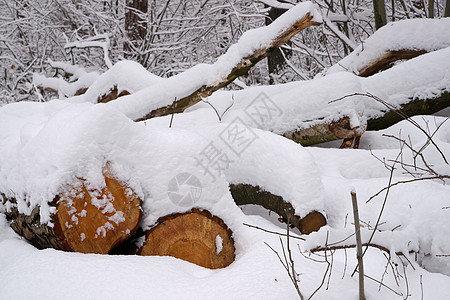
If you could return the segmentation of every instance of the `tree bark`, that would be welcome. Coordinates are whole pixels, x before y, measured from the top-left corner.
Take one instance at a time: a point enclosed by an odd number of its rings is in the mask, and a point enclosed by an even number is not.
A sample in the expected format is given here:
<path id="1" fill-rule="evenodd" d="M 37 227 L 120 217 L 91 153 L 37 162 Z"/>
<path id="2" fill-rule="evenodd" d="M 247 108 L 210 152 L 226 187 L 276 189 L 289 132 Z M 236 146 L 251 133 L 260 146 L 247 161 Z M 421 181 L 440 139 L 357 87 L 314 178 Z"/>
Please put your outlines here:
<path id="1" fill-rule="evenodd" d="M 378 29 L 385 25 L 386 25 L 386 13 L 384 0 L 373 0 L 373 7 L 374 11 L 375 25 L 376 29 Z"/>
<path id="2" fill-rule="evenodd" d="M 430 115 L 450 106 L 450 92 L 443 92 L 439 97 L 427 99 L 415 99 L 407 103 L 402 105 L 398 111 L 410 117 L 417 115 Z M 367 130 L 379 130 L 387 128 L 403 120 L 403 117 L 394 111 L 388 111 L 381 117 L 373 119 L 369 119 L 367 125 Z"/>
<path id="3" fill-rule="evenodd" d="M 310 234 L 311 232 L 318 231 L 323 226 L 327 224 L 325 217 L 320 212 L 314 211 L 311 212 L 302 218 L 295 214 L 295 210 L 289 202 L 284 201 L 282 197 L 278 196 L 266 191 L 262 191 L 260 187 L 246 184 L 230 184 L 230 191 L 235 202 L 238 205 L 256 204 L 261 206 L 280 215 L 280 221 L 285 222 L 288 220 L 291 225 L 299 229 L 302 234 Z"/>
<path id="4" fill-rule="evenodd" d="M 450 17 L 450 0 L 446 0 L 446 4 L 444 13 L 444 17 Z"/>
<path id="5" fill-rule="evenodd" d="M 235 255 L 235 249 L 231 231 L 221 219 L 205 210 L 194 209 L 186 213 L 169 215 L 159 219 L 156 226 L 150 229 L 146 234 L 144 243 L 138 251 L 140 255 L 148 255 L 171 256 L 211 269 L 223 268 L 229 265 L 234 261 Z"/>
<path id="6" fill-rule="evenodd" d="M 344 140 L 344 144 L 340 148 L 348 148 L 352 145 L 354 138 L 357 138 L 361 136 L 365 130 L 358 127 L 351 128 L 350 121 L 349 117 L 345 117 L 340 120 L 335 122 L 319 124 L 308 128 L 284 133 L 282 135 L 287 138 L 299 143 L 304 146 L 308 146 L 312 145 L 340 139 Z M 345 142 L 351 140 L 351 144 Z"/>
<path id="7" fill-rule="evenodd" d="M 127 35 L 128 39 L 124 45 L 124 51 L 125 57 L 129 56 L 133 48 L 130 44 L 136 43 L 141 43 L 145 38 L 147 34 L 147 27 L 145 15 L 147 14 L 148 10 L 148 0 L 126 0 L 125 26 L 125 31 Z"/>
<path id="8" fill-rule="evenodd" d="M 434 0 L 428 0 L 428 18 L 434 18 L 434 7 L 435 3 Z"/>
<path id="9" fill-rule="evenodd" d="M 292 55 L 292 51 L 276 48 L 267 56 L 268 70 L 269 74 L 276 74 L 285 67 L 286 64 L 284 56 L 289 57 Z M 269 25 L 286 11 L 286 9 L 282 9 L 273 7 L 271 7 L 268 14 L 268 18 L 265 19 L 265 25 Z M 275 84 L 273 78 L 269 79 L 270 84 Z"/>
<path id="10" fill-rule="evenodd" d="M 53 200 L 49 205 L 56 209 L 56 213 L 51 216 L 53 225 L 41 224 L 40 219 L 40 207 L 36 206 L 29 216 L 18 211 L 15 199 L 8 199 L 3 195 L 3 203 L 10 202 L 12 209 L 5 211 L 7 219 L 12 221 L 11 226 L 14 231 L 25 238 L 38 249 L 51 248 L 68 251 L 105 254 L 110 252 L 115 247 L 128 238 L 134 233 L 140 224 L 141 214 L 141 202 L 131 190 L 116 180 L 110 173 L 104 172 L 106 187 L 100 191 L 88 190 L 82 180 L 78 181 Z"/>
<path id="11" fill-rule="evenodd" d="M 386 69 L 394 62 L 400 60 L 405 60 L 410 59 L 424 54 L 428 52 L 424 50 L 408 50 L 404 50 L 388 51 L 382 56 L 376 59 L 360 70 L 358 76 L 364 77 L 368 77 Z"/>

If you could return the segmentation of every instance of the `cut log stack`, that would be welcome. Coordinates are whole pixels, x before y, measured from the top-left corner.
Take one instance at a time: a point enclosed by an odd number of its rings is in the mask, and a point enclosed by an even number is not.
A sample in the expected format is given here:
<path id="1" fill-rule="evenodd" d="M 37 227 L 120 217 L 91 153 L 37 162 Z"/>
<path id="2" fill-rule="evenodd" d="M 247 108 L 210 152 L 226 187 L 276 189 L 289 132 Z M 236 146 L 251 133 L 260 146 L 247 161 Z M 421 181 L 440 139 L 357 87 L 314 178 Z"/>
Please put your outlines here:
<path id="1" fill-rule="evenodd" d="M 79 177 L 54 199 L 50 199 L 49 204 L 52 208 L 51 223 L 41 224 L 40 214 L 41 207 L 36 206 L 30 214 L 23 214 L 17 207 L 17 199 L 10 199 L 1 194 L 0 200 L 8 207 L 5 213 L 15 231 L 40 249 L 49 248 L 86 253 L 97 253 L 102 254 L 126 252 L 133 252 L 129 249 L 124 251 L 136 232 L 141 231 L 142 202 L 126 184 L 116 179 L 106 166 L 104 173 L 105 187 L 99 190 L 90 189 L 90 183 Z M 167 255 L 188 261 L 207 268 L 224 268 L 233 262 L 235 257 L 235 246 L 231 231 L 222 219 L 201 208 L 194 208 L 187 212 L 162 216 L 154 227 L 145 232 L 144 243 L 136 250 L 139 255 Z M 314 19 L 312 12 L 306 12 L 303 16 L 299 16 L 298 20 L 280 31 L 268 45 L 255 49 L 253 54 L 243 57 L 228 70 L 229 74 L 213 83 L 200 86 L 182 97 L 171 105 L 158 108 L 143 114 L 137 121 L 175 113 L 180 113 L 231 82 L 240 76 L 248 74 L 251 67 L 266 57 L 275 49 L 280 47 L 300 31 L 310 26 L 319 25 Z M 322 214 L 315 212 L 303 219 L 295 216 L 292 207 L 280 197 L 269 194 L 271 206 L 256 202 L 253 188 L 249 187 L 237 193 L 237 189 L 232 187 L 232 192 L 238 205 L 247 201 L 241 197 L 246 196 L 251 198 L 253 203 L 264 206 L 291 220 L 302 232 L 309 233 L 327 223 Z M 97 98 L 97 103 L 104 103 L 129 94 L 128 90 L 113 84 L 110 92 Z M 289 214 L 278 208 L 288 207 Z M 77 94 L 83 94 L 87 89 L 82 89 Z"/>

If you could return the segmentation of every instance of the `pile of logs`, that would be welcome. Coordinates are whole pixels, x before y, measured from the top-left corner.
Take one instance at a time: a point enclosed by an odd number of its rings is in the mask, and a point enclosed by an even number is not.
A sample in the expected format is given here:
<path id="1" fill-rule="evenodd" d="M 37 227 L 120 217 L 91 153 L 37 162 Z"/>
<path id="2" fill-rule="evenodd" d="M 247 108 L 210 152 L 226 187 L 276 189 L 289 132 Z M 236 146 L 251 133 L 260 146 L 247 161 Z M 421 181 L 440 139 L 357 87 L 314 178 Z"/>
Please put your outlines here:
<path id="1" fill-rule="evenodd" d="M 141 229 L 142 202 L 133 191 L 108 171 L 104 171 L 105 187 L 100 190 L 90 190 L 87 183 L 81 178 L 66 187 L 65 191 L 50 201 L 50 205 L 55 208 L 50 225 L 40 223 L 40 207 L 36 206 L 29 215 L 21 214 L 15 205 L 17 201 L 0 194 L 0 200 L 3 204 L 10 203 L 5 214 L 15 232 L 22 236 L 39 249 L 49 248 L 86 253 L 133 253 L 141 255 L 167 255 L 188 261 L 207 268 L 223 268 L 231 264 L 235 257 L 235 248 L 232 232 L 222 219 L 199 207 L 186 212 L 162 216 L 152 228 L 145 231 Z M 134 121 L 140 121 L 155 117 L 179 113 L 232 82 L 237 77 L 247 74 L 250 68 L 303 29 L 313 25 L 318 25 L 308 13 L 283 32 L 266 48 L 258 49 L 251 55 L 242 59 L 222 81 L 203 86 L 168 106 L 161 107 L 147 112 Z M 313 211 L 301 218 L 295 214 L 294 208 L 281 197 L 262 190 L 258 187 L 242 184 L 230 185 L 230 191 L 237 205 L 254 204 L 260 205 L 279 214 L 280 219 L 299 229 L 301 233 L 308 234 L 317 230 L 326 224 L 326 218 L 321 212 Z M 319 124 L 314 127 L 295 132 L 285 133 L 284 136 L 302 144 L 312 144 L 337 139 L 344 139 L 343 147 L 350 147 L 354 140 L 356 148 L 362 131 L 357 128 L 351 128 L 349 118 L 345 117 L 339 121 L 328 124 Z M 399 59 L 407 59 L 423 54 L 425 51 L 405 50 L 387 53 L 364 68 L 360 70 L 359 76 L 370 76 L 384 69 L 393 62 Z M 368 122 L 369 129 L 379 129 L 389 127 L 397 115 L 388 112 L 385 116 Z M 99 97 L 98 102 L 108 102 L 130 93 L 126 91 L 119 93 L 120 87 L 112 86 L 111 93 Z M 426 102 L 434 104 L 427 112 L 432 112 L 449 105 L 448 93 L 444 93 L 442 97 Z M 403 109 L 411 109 L 410 115 L 416 112 L 415 105 L 422 107 L 425 101 L 406 105 Z M 136 244 L 129 241 L 139 236 L 144 239 L 143 243 Z"/>
<path id="2" fill-rule="evenodd" d="M 15 205 L 16 201 L 1 194 L 2 204 L 9 202 L 13 204 L 5 213 L 13 230 L 39 249 L 49 248 L 84 253 L 113 254 L 130 254 L 171 256 L 211 269 L 226 267 L 234 261 L 235 253 L 233 234 L 222 219 L 201 208 L 194 208 L 187 212 L 167 215 L 160 218 L 151 229 L 144 231 L 140 228 L 142 213 L 142 201 L 124 184 L 118 181 L 110 171 L 104 171 L 105 187 L 100 190 L 88 189 L 84 180 L 78 179 L 50 203 L 55 209 L 55 213 L 51 215 L 51 225 L 40 223 L 40 207 L 36 206 L 30 215 L 21 214 Z M 283 220 L 291 220 L 290 223 L 304 233 L 309 234 L 326 224 L 326 220 L 320 212 L 312 212 L 302 219 L 295 215 L 292 206 L 280 197 L 251 186 L 239 184 L 229 186 L 237 205 L 257 204 L 279 213 Z M 137 246 L 133 241 L 139 236 L 144 236 L 144 242 Z"/>

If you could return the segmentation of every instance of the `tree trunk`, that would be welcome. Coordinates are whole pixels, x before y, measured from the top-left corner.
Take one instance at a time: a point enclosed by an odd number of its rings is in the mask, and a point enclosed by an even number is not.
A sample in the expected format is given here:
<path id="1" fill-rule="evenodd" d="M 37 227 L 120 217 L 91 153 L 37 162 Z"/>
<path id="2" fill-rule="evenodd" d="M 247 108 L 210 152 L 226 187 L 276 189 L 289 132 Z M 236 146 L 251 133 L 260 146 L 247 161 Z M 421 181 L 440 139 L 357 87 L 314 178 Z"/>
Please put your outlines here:
<path id="1" fill-rule="evenodd" d="M 386 13 L 384 0 L 373 0 L 373 7 L 374 11 L 375 25 L 376 29 L 378 29 L 385 25 L 386 25 Z"/>
<path id="2" fill-rule="evenodd" d="M 280 196 L 274 195 L 269 192 L 261 190 L 260 187 L 246 184 L 230 184 L 230 191 L 233 198 L 237 205 L 257 204 L 280 215 L 280 221 L 287 223 L 286 222 L 299 229 L 302 234 L 309 234 L 312 232 L 317 231 L 323 226 L 327 224 L 325 217 L 320 212 L 314 211 L 311 212 L 302 218 L 295 214 L 295 211 L 291 204 L 285 201 Z"/>
<path id="3" fill-rule="evenodd" d="M 292 55 L 292 51 L 276 48 L 267 56 L 268 62 L 268 70 L 269 74 L 276 74 L 285 67 L 286 64 L 284 56 L 289 57 Z M 271 7 L 268 14 L 268 18 L 265 19 L 266 26 L 271 24 L 271 23 L 285 12 L 286 12 L 286 9 L 282 9 Z M 270 85 L 275 83 L 272 77 L 269 79 Z"/>
<path id="4" fill-rule="evenodd" d="M 125 27 L 125 31 L 128 39 L 124 45 L 124 53 L 125 57 L 128 57 L 133 48 L 131 45 L 134 44 L 140 44 L 145 38 L 147 34 L 147 24 L 146 15 L 148 11 L 148 0 L 126 0 Z"/>
<path id="5" fill-rule="evenodd" d="M 211 269 L 223 268 L 229 265 L 234 261 L 235 255 L 235 249 L 231 231 L 221 219 L 213 215 L 206 210 L 192 209 L 192 211 L 186 213 L 169 215 L 159 219 L 157 225 L 149 230 L 146 234 L 144 243 L 138 251 L 139 255 L 148 255 L 171 256 Z"/>
<path id="6" fill-rule="evenodd" d="M 434 0 L 428 0 L 428 18 L 434 18 L 434 7 L 435 3 Z"/>
<path id="7" fill-rule="evenodd" d="M 106 171 L 104 174 L 106 186 L 102 191 L 88 190 L 82 180 L 76 182 L 53 200 L 50 204 L 56 211 L 52 216 L 53 227 L 40 222 L 40 207 L 36 206 L 29 216 L 18 212 L 15 199 L 7 199 L 3 195 L 3 203 L 9 202 L 13 205 L 10 210 L 5 212 L 7 219 L 12 220 L 11 226 L 14 231 L 24 237 L 39 249 L 49 248 L 86 253 L 95 253 L 104 254 L 109 253 L 112 249 L 131 236 L 140 224 L 141 214 L 141 202 L 131 190 L 116 180 Z"/>
<path id="8" fill-rule="evenodd" d="M 446 0 L 446 4 L 444 13 L 444 17 L 450 17 L 450 0 Z"/>

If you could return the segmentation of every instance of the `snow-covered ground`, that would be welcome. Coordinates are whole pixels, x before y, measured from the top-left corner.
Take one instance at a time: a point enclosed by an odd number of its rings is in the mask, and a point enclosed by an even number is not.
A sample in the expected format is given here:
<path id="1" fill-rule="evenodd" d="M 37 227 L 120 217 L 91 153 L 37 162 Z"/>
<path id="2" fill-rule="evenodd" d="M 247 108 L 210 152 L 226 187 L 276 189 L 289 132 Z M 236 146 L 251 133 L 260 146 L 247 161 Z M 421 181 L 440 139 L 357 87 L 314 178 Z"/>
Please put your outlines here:
<path id="1" fill-rule="evenodd" d="M 358 299 L 358 278 L 352 273 L 356 265 L 356 251 L 352 248 L 342 249 L 354 243 L 350 190 L 354 187 L 358 199 L 363 242 L 368 242 L 381 212 L 380 221 L 371 242 L 388 251 L 370 247 L 364 256 L 367 299 L 450 299 L 450 168 L 445 159 L 450 160 L 450 121 L 445 117 L 417 116 L 411 119 L 432 135 L 436 145 L 428 143 L 426 134 L 405 120 L 383 131 L 364 133 L 359 149 L 336 149 L 330 144 L 306 148 L 275 134 L 349 116 L 354 126 L 362 126 L 367 118 L 380 116 L 384 108 L 368 99 L 357 97 L 330 104 L 330 100 L 355 92 L 370 92 L 395 105 L 448 91 L 450 84 L 448 40 L 429 44 L 427 50 L 438 50 L 395 66 L 389 70 L 365 79 L 341 70 L 313 80 L 271 87 L 256 87 L 237 92 L 217 92 L 207 100 L 218 110 L 219 118 L 208 103 L 200 102 L 183 113 L 135 123 L 129 119 L 143 116 L 151 109 L 170 104 L 174 96 L 185 96 L 201 86 L 218 80 L 242 58 L 256 48 L 264 47 L 300 15 L 312 10 L 316 21 L 322 20 L 314 5 L 307 3 L 299 6 L 282 22 L 274 23 L 271 30 L 257 30 L 246 36 L 214 65 L 201 65 L 170 79 L 157 78 L 131 62 L 119 63 L 104 74 L 77 74 L 91 85 L 86 95 L 45 103 L 18 103 L 0 107 L 0 193 L 16 199 L 19 211 L 28 215 L 38 204 L 42 223 L 50 224 L 53 211 L 47 204 L 76 178 L 84 178 L 94 189 L 104 186 L 102 171 L 107 163 L 118 178 L 126 183 L 144 202 L 143 228 L 150 228 L 160 216 L 201 207 L 222 218 L 232 231 L 236 249 L 236 260 L 224 269 L 210 270 L 170 257 L 149 257 L 69 253 L 50 249 L 38 250 L 12 231 L 3 213 L 12 203 L 0 203 L 0 299 L 146 299 L 151 298 L 216 299 L 294 299 L 298 295 L 277 253 L 284 260 L 283 249 L 287 248 L 286 237 L 260 230 L 245 224 L 280 233 L 286 233 L 285 225 L 278 222 L 275 216 L 258 207 L 246 206 L 241 210 L 235 205 L 228 188 L 229 183 L 245 183 L 259 186 L 291 202 L 298 215 L 303 216 L 312 210 L 319 210 L 327 216 L 328 225 L 301 240 L 296 229 L 291 232 L 290 247 L 302 294 L 307 298 L 314 294 L 314 299 Z M 201 194 L 196 198 L 174 200 L 171 181 L 181 174 L 194 175 L 200 182 Z M 388 47 L 395 37 L 387 40 L 378 37 L 377 51 L 357 49 L 349 67 L 353 71 L 385 50 L 401 49 Z M 92 104 L 115 84 L 133 94 L 106 104 Z M 371 198 L 391 182 L 407 181 L 413 178 L 407 170 L 420 178 L 442 175 L 447 178 L 423 180 L 396 185 Z M 448 22 L 424 21 L 427 28 L 441 34 Z M 404 139 L 425 157 L 427 166 L 395 137 Z M 312 254 L 311 250 L 327 244 L 343 248 Z M 397 26 L 404 37 L 414 22 L 408 21 L 385 29 Z M 76 86 L 64 86 L 62 96 L 74 94 Z M 270 113 L 262 119 L 257 118 L 261 105 Z M 36 77 L 37 81 L 58 87 L 59 83 Z M 268 37 L 255 46 L 253 37 L 262 35 Z M 415 47 L 422 42 L 417 38 L 410 42 Z M 388 166 L 394 164 L 396 168 L 392 174 Z M 427 35 L 427 31 L 419 30 L 416 34 Z"/>
<path id="2" fill-rule="evenodd" d="M 2 192 L 8 194 L 8 187 L 16 190 L 15 196 L 24 203 L 18 207 L 25 212 L 36 204 L 42 205 L 41 216 L 45 222 L 49 216 L 43 204 L 55 194 L 73 177 L 82 176 L 94 184 L 102 185 L 100 178 L 103 164 L 108 160 L 114 169 L 145 201 L 145 224 L 152 225 L 159 216 L 176 211 L 185 211 L 196 205 L 207 208 L 225 220 L 232 230 L 236 245 L 236 260 L 226 269 L 209 270 L 169 257 L 112 256 L 70 253 L 50 249 L 38 251 L 10 229 L 4 215 L 0 214 L 0 298 L 28 299 L 91 298 L 99 299 L 180 298 L 192 299 L 207 298 L 233 299 L 246 297 L 268 299 L 291 299 L 297 295 L 286 271 L 275 254 L 266 243 L 282 254 L 279 236 L 249 227 L 244 223 L 279 232 L 285 232 L 284 226 L 263 211 L 246 208 L 247 216 L 235 206 L 227 189 L 228 181 L 257 184 L 291 202 L 301 216 L 314 208 L 326 213 L 329 224 L 303 241 L 291 238 L 290 243 L 296 271 L 300 274 L 300 289 L 305 296 L 311 295 L 322 281 L 327 264 L 309 260 L 300 253 L 324 244 L 328 235 L 328 244 L 347 238 L 353 232 L 350 190 L 354 186 L 358 195 L 363 241 L 367 241 L 382 206 L 384 193 L 367 203 L 368 198 L 388 184 L 390 173 L 378 159 L 396 159 L 400 148 L 399 142 L 382 134 L 390 134 L 409 139 L 415 147 L 420 148 L 426 141 L 426 136 L 406 121 L 380 132 L 365 132 L 359 150 L 345 150 L 315 147 L 305 148 L 279 136 L 253 128 L 246 134 L 255 136 L 245 148 L 233 148 L 226 136 L 233 124 L 242 130 L 247 127 L 232 122 L 185 130 L 158 126 L 158 122 L 134 123 L 120 113 L 104 105 L 84 104 L 70 104 L 59 100 L 44 104 L 22 103 L 5 106 L 0 111 L 1 118 L 10 126 L 2 127 L 1 166 Z M 391 250 L 393 264 L 387 267 L 386 252 L 370 248 L 364 257 L 366 274 L 393 289 L 396 293 L 370 280 L 366 279 L 366 291 L 368 299 L 400 299 L 409 293 L 412 299 L 430 299 L 450 299 L 450 263 L 446 255 L 450 254 L 449 197 L 448 181 L 429 180 L 395 186 L 390 190 L 379 228 L 372 242 Z M 357 278 L 350 276 L 356 264 L 354 249 L 329 251 L 327 260 L 332 261 L 331 277 L 314 297 L 321 299 L 356 299 L 358 292 Z M 168 191 L 170 178 L 181 172 L 195 172 L 202 182 L 202 197 L 193 203 L 178 205 L 171 200 Z M 442 123 L 433 138 L 444 154 L 450 153 L 450 123 L 441 117 L 414 117 L 415 121 L 432 132 Z M 203 151 L 213 144 L 230 162 L 211 179 L 199 166 Z M 434 146 L 430 145 L 423 152 L 429 164 L 441 174 L 450 175 L 450 169 Z M 393 182 L 412 178 L 400 168 L 394 172 Z M 407 258 L 393 254 L 410 251 L 420 252 Z M 405 148 L 402 159 L 411 163 L 411 153 Z M 340 244 L 354 244 L 354 236 Z M 325 258 L 312 255 L 317 261 Z"/>

